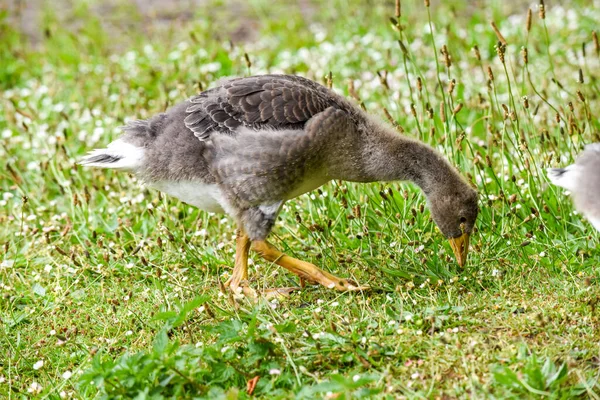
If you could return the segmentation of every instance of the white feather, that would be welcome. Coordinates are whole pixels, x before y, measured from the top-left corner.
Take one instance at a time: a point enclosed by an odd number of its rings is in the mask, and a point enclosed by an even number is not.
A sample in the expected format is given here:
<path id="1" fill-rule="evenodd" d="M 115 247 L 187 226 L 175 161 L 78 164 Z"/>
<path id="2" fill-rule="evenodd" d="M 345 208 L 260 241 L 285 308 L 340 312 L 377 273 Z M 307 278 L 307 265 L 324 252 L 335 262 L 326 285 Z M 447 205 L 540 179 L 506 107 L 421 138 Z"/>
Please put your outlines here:
<path id="1" fill-rule="evenodd" d="M 148 186 L 175 197 L 184 202 L 209 212 L 222 213 L 227 213 L 234 215 L 233 211 L 222 192 L 216 184 L 208 184 L 192 181 L 161 181 L 157 182 L 148 183 Z"/>
<path id="2" fill-rule="evenodd" d="M 596 217 L 598 218 L 589 218 L 590 223 L 599 231 L 600 231 L 600 218 Z"/>
<path id="3" fill-rule="evenodd" d="M 547 171 L 548 177 L 552 183 L 556 185 L 564 188 L 570 191 L 572 191 L 577 187 L 580 176 L 580 168 L 574 164 L 562 169 L 564 170 L 549 168 Z"/>
<path id="4" fill-rule="evenodd" d="M 124 169 L 133 170 L 141 165 L 144 154 L 144 149 L 133 145 L 122 140 L 123 139 L 118 139 L 109 144 L 106 149 L 96 149 L 88 153 L 83 159 L 78 162 L 81 165 L 104 168 Z M 101 162 L 93 161 L 95 157 L 104 156 L 102 155 L 121 158 L 117 161 L 111 162 Z"/>
<path id="5" fill-rule="evenodd" d="M 600 143 L 593 143 L 585 146 L 585 151 L 593 151 L 600 152 Z"/>

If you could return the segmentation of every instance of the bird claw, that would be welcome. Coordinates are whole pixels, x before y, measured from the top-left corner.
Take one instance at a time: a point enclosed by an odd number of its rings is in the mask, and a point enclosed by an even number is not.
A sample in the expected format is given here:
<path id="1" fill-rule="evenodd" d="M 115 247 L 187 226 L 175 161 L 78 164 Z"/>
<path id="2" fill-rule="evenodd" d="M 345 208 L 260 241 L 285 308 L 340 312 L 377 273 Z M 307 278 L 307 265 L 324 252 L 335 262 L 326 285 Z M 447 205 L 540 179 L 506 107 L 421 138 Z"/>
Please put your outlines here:
<path id="1" fill-rule="evenodd" d="M 298 291 L 302 289 L 301 287 L 270 288 L 260 292 L 258 292 L 249 286 L 247 280 L 242 280 L 236 286 L 229 281 L 222 285 L 222 289 L 227 288 L 231 296 L 231 299 L 238 302 L 244 299 L 248 299 L 252 302 L 257 303 L 260 297 L 267 300 L 276 299 L 281 299 L 289 297 L 294 291 Z"/>

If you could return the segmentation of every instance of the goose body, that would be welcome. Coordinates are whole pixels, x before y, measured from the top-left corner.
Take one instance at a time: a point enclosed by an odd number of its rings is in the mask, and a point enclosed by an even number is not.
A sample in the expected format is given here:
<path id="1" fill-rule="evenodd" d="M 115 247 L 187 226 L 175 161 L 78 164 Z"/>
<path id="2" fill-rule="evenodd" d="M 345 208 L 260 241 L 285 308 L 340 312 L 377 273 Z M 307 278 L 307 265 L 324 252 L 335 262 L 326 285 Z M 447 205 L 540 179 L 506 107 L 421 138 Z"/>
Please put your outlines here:
<path id="1" fill-rule="evenodd" d="M 548 170 L 548 177 L 552 183 L 568 190 L 572 193 L 575 206 L 590 222 L 596 229 L 600 231 L 600 143 L 597 143 L 586 146 L 583 152 L 577 159 L 575 163 L 564 168 L 552 168 Z"/>
<path id="2" fill-rule="evenodd" d="M 424 144 L 401 135 L 327 88 L 305 78 L 287 75 L 264 75 L 224 80 L 216 86 L 149 119 L 131 122 L 123 128 L 124 135 L 104 149 L 95 150 L 81 160 L 80 164 L 98 167 L 123 169 L 133 172 L 150 186 L 204 210 L 229 214 L 237 220 L 242 244 L 238 243 L 238 252 L 247 253 L 244 242 L 253 243 L 258 252 L 266 258 L 273 258 L 272 249 L 265 241 L 284 202 L 316 188 L 333 179 L 361 182 L 409 180 L 420 186 L 427 195 L 433 218 L 443 233 L 449 238 L 460 264 L 464 263 L 468 246 L 466 241 L 477 216 L 477 194 L 441 155 Z M 302 277 L 331 286 L 331 282 L 314 276 L 311 263 L 299 272 L 285 266 Z M 339 281 L 333 280 L 333 285 L 340 290 L 349 290 L 339 286 Z"/>

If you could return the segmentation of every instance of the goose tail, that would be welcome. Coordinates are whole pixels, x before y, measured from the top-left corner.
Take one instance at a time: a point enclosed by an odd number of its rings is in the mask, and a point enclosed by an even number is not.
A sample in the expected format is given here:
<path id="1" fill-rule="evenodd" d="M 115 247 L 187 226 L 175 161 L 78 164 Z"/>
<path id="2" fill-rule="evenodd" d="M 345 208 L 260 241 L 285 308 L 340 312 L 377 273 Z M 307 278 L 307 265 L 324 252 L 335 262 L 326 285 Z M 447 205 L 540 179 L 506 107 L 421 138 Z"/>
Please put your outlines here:
<path id="1" fill-rule="evenodd" d="M 568 190 L 572 190 L 576 185 L 578 177 L 578 169 L 575 165 L 571 165 L 565 168 L 547 168 L 547 174 L 548 178 L 552 184 L 562 187 Z"/>
<path id="2" fill-rule="evenodd" d="M 83 166 L 130 170 L 132 171 L 141 166 L 144 155 L 144 149 L 149 146 L 159 133 L 166 115 L 163 113 L 149 120 L 134 120 L 121 127 L 123 134 L 121 138 L 112 142 L 104 149 L 96 149 L 90 152 L 77 163 Z"/>
<path id="3" fill-rule="evenodd" d="M 127 142 L 122 139 L 119 139 L 109 144 L 105 149 L 96 149 L 90 152 L 80 160 L 78 162 L 79 165 L 92 167 L 118 169 L 134 170 L 141 166 L 144 153 L 144 149 Z"/>

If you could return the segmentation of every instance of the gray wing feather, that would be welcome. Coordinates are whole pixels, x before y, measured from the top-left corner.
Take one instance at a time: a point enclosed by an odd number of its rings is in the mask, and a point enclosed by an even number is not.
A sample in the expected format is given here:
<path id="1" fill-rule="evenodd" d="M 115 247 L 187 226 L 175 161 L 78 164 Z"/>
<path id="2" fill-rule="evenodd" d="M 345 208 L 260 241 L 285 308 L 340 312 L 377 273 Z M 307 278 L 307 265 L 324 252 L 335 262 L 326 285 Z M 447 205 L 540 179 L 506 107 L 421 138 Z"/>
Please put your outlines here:
<path id="1" fill-rule="evenodd" d="M 352 126 L 352 122 L 344 111 L 330 107 L 309 120 L 304 130 L 256 131 L 249 131 L 236 137 L 220 135 L 214 139 L 215 150 L 211 164 L 216 179 L 234 196 L 240 209 L 263 204 L 267 204 L 284 199 L 295 190 L 295 186 L 301 183 L 305 177 L 323 173 L 321 162 L 326 158 L 323 154 L 330 154 L 329 147 L 334 146 Z"/>
<path id="2" fill-rule="evenodd" d="M 185 125 L 201 140 L 207 140 L 215 132 L 234 135 L 239 127 L 244 126 L 254 130 L 264 128 L 272 130 L 299 129 L 312 117 L 330 107 L 343 109 L 344 105 L 337 96 L 321 85 L 307 79 L 295 76 L 279 75 L 265 75 L 253 77 L 233 79 L 225 82 L 219 87 L 206 91 L 190 99 L 190 104 L 186 110 Z"/>

